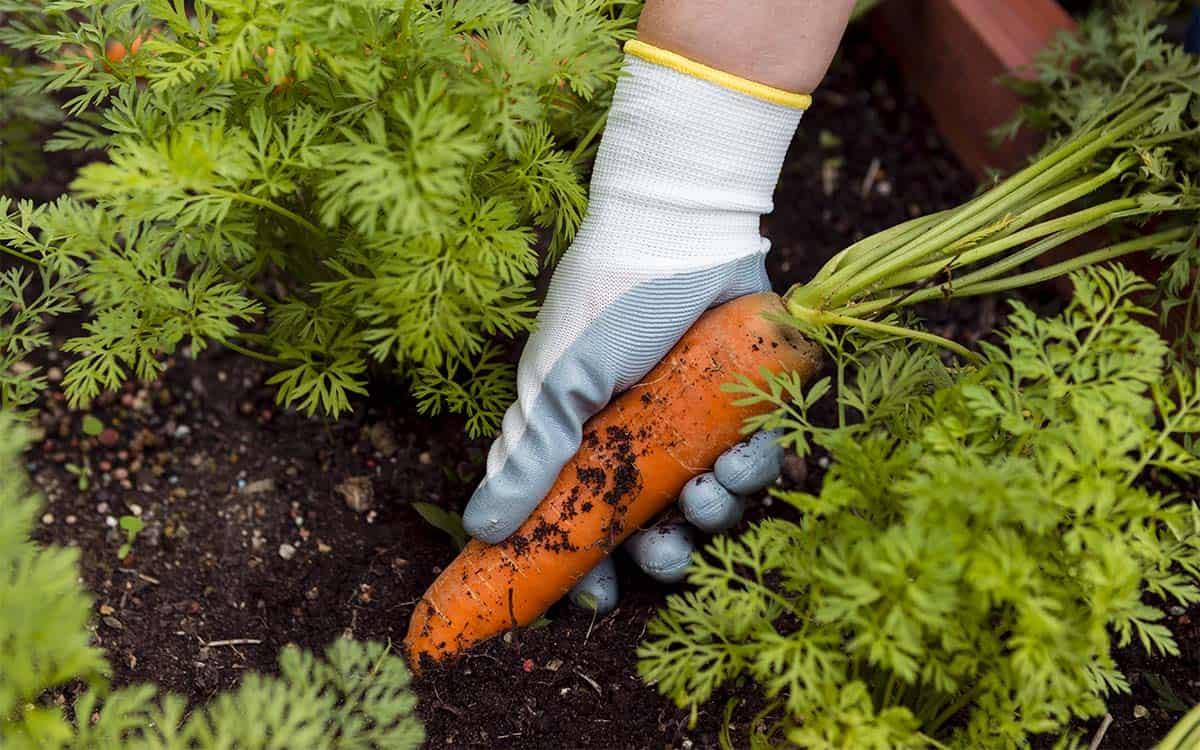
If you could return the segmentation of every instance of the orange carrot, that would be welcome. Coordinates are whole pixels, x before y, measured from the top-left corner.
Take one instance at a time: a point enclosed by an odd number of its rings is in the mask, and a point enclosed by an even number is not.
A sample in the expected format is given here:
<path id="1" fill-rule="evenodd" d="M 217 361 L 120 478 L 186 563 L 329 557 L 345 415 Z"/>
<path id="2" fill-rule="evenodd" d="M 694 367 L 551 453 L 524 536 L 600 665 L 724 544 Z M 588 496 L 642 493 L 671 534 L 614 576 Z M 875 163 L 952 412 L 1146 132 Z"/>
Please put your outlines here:
<path id="1" fill-rule="evenodd" d="M 721 389 L 741 374 L 762 386 L 764 369 L 814 375 L 821 365 L 821 350 L 789 328 L 769 319 L 784 312 L 779 296 L 767 292 L 741 298 L 706 313 L 644 379 L 585 424 L 582 445 L 535 511 L 510 538 L 494 546 L 472 540 L 422 597 L 412 617 L 405 643 L 414 669 L 425 659 L 442 660 L 507 630 L 532 623 L 621 542 L 673 503 L 688 480 L 710 469 L 718 456 L 741 440 L 740 427 L 745 417 L 771 409 L 769 405 L 735 406 L 738 397 Z"/>
<path id="2" fill-rule="evenodd" d="M 110 41 L 107 46 L 106 53 L 106 57 L 109 62 L 114 63 L 121 62 L 127 55 L 127 48 L 121 41 Z"/>

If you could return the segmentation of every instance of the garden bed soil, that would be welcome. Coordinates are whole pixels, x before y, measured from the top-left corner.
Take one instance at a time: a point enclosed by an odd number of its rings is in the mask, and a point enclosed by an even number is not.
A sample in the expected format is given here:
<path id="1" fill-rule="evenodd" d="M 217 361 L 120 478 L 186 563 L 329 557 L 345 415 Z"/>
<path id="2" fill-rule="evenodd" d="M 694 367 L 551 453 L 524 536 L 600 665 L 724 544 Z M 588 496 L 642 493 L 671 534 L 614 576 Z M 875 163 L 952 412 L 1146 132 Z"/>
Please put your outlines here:
<path id="1" fill-rule="evenodd" d="M 27 467 L 49 502 L 36 537 L 81 549 L 83 582 L 95 596 L 95 641 L 109 652 L 115 683 L 152 682 L 199 703 L 236 684 L 247 670 L 272 671 L 280 647 L 292 643 L 317 650 L 341 635 L 400 643 L 417 598 L 456 553 L 448 538 L 421 519 L 409 504 L 418 500 L 460 511 L 482 470 L 487 442 L 466 440 L 460 419 L 416 416 L 401 392 L 378 392 L 337 423 L 310 420 L 275 406 L 264 367 L 221 351 L 208 351 L 197 360 L 174 361 L 162 379 L 101 398 L 90 410 L 107 428 L 94 438 L 83 434 L 83 412 L 69 410 L 56 388 L 44 400 L 39 441 L 27 452 Z M 453 666 L 426 672 L 415 681 L 430 747 L 549 748 L 716 748 L 721 709 L 729 697 L 755 702 L 753 693 L 725 694 L 698 713 L 695 722 L 637 678 L 635 650 L 649 619 L 670 589 L 651 584 L 619 556 L 623 595 L 618 610 L 599 619 L 560 604 L 542 627 L 521 630 L 480 647 Z M 855 239 L 915 215 L 959 203 L 974 184 L 943 147 L 924 109 L 900 85 L 872 42 L 855 31 L 805 121 L 783 176 L 775 213 L 763 222 L 776 247 L 769 261 L 776 288 L 807 278 L 826 258 Z M 1186 658 L 1157 664 L 1133 657 L 1127 660 L 1135 698 L 1115 700 L 1105 748 L 1147 748 L 1178 715 L 1160 709 L 1142 674 L 1158 673 L 1188 701 L 1200 695 L 1183 670 L 1195 675 L 1200 634 L 1186 615 L 1172 619 Z M 969 342 L 990 331 L 1004 312 L 986 300 L 926 309 L 936 331 Z M 139 513 L 146 525 L 125 561 L 117 559 L 119 516 Z M 805 481 L 815 490 L 821 470 L 813 464 Z M 745 737 L 737 718 L 754 713 L 744 708 L 735 714 L 735 737 Z M 1148 707 L 1148 716 L 1134 719 L 1134 703 Z M 751 518 L 768 512 L 756 502 Z"/>

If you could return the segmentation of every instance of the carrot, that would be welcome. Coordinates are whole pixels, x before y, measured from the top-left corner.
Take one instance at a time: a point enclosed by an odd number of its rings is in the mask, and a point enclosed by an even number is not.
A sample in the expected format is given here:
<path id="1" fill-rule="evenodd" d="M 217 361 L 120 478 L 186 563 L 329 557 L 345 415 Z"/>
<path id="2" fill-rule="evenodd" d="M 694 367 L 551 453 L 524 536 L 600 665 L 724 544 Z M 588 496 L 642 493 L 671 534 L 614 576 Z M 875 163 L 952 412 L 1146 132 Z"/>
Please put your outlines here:
<path id="1" fill-rule="evenodd" d="M 706 313 L 641 383 L 630 389 L 584 426 L 583 444 L 533 514 L 508 540 L 493 546 L 473 540 L 438 578 L 417 605 L 405 642 L 414 668 L 426 657 L 437 661 L 512 628 L 532 623 L 626 538 L 674 502 L 687 481 L 710 468 L 719 455 L 742 439 L 739 428 L 745 417 L 771 409 L 770 405 L 736 406 L 737 397 L 721 388 L 741 374 L 763 385 L 763 370 L 814 374 L 821 365 L 821 350 L 790 328 L 767 318 L 785 313 L 779 296 L 766 293 L 743 297 Z"/>
<path id="2" fill-rule="evenodd" d="M 106 51 L 106 58 L 111 63 L 117 63 L 122 61 L 128 54 L 126 46 L 121 41 L 110 41 L 107 46 Z"/>

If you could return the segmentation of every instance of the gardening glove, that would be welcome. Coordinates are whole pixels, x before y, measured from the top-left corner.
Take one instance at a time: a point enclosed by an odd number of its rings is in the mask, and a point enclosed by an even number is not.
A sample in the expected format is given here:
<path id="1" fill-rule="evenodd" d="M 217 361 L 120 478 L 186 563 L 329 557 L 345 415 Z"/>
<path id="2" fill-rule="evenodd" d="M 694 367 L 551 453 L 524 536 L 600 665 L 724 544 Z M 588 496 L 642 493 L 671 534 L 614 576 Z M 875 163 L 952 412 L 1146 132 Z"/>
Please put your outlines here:
<path id="1" fill-rule="evenodd" d="M 556 268 L 534 332 L 525 347 L 518 369 L 518 398 L 505 415 L 500 436 L 489 451 L 486 475 L 465 510 L 463 520 L 467 533 L 487 543 L 498 543 L 513 533 L 536 507 L 581 443 L 582 424 L 622 391 L 639 382 L 706 310 L 741 296 L 771 289 L 763 261 L 770 243 L 759 234 L 759 216 L 772 210 L 772 196 L 787 149 L 809 99 L 729 75 L 643 43 L 630 42 L 594 167 L 588 213 L 574 241 Z M 740 496 L 760 490 L 778 476 L 783 452 L 770 436 L 756 436 L 720 458 L 713 471 L 690 482 L 683 494 L 683 515 L 706 532 L 719 531 L 737 523 L 743 506 Z M 640 566 L 659 580 L 674 581 L 684 576 L 693 549 L 691 531 L 680 523 L 640 532 L 625 545 Z M 608 560 L 578 585 L 574 597 L 607 608 L 616 602 L 615 576 Z"/>

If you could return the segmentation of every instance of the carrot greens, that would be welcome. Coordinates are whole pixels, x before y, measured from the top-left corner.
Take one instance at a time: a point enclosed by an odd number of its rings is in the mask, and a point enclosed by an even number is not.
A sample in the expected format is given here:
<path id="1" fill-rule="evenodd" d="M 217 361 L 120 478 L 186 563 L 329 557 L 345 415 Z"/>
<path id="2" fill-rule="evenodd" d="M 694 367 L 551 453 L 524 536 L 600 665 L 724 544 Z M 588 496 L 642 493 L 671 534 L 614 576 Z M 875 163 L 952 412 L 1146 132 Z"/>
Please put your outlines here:
<path id="1" fill-rule="evenodd" d="M 1114 648 L 1134 643 L 1155 654 L 1178 655 L 1179 647 L 1164 623 L 1166 605 L 1200 602 L 1200 507 L 1180 497 L 1185 482 L 1200 476 L 1200 374 L 1169 364 L 1167 342 L 1138 319 L 1146 313 L 1134 300 L 1149 286 L 1120 266 L 1075 272 L 1075 300 L 1062 314 L 1044 319 L 1017 302 L 998 344 L 983 344 L 979 367 L 948 368 L 932 344 L 857 328 L 805 329 L 825 343 L 836 375 L 807 385 L 788 373 L 772 378 L 767 387 L 734 386 L 747 403 L 774 403 L 775 411 L 751 420 L 746 427 L 778 429 L 803 453 L 819 449 L 830 462 L 818 489 L 772 492 L 798 516 L 765 519 L 736 537 L 717 537 L 695 561 L 688 592 L 674 595 L 650 626 L 639 650 L 641 675 L 682 706 L 699 707 L 721 686 L 745 675 L 760 687 L 766 706 L 756 719 L 738 715 L 757 748 L 785 739 L 801 748 L 1025 748 L 1034 734 L 1068 732 L 1060 746 L 1071 747 L 1070 722 L 1104 714 L 1106 695 L 1130 689 L 1114 658 Z M 825 428 L 810 415 L 814 404 L 835 390 L 841 419 Z"/>
<path id="2" fill-rule="evenodd" d="M 63 96 L 67 119 L 47 147 L 94 151 L 106 158 L 82 167 L 69 196 L 47 205 L 0 203 L 0 249 L 37 266 L 12 281 L 26 289 L 58 290 L 86 315 L 85 333 L 71 340 L 65 391 L 76 406 L 132 377 L 154 377 L 172 354 L 217 345 L 270 364 L 280 401 L 312 414 L 343 414 L 372 377 L 401 379 L 427 412 L 464 412 L 471 435 L 491 432 L 512 397 L 513 369 L 499 355 L 505 341 L 533 325 L 535 275 L 570 241 L 585 208 L 582 166 L 591 153 L 620 62 L 620 40 L 631 35 L 638 4 L 627 0 L 563 0 L 523 3 L 501 0 L 371 3 L 264 1 L 7 0 L 0 42 L 43 58 L 11 91 Z M 26 398 L 36 381 L 5 383 L 8 398 Z"/>
<path id="3" fill-rule="evenodd" d="M 1190 142 L 1196 132 L 1200 101 L 1184 74 L 1200 79 L 1200 61 L 1180 62 L 1179 78 L 1164 76 L 1122 96 L 1114 97 L 1070 136 L 1052 144 L 1027 167 L 956 208 L 918 218 L 862 240 L 835 256 L 810 282 L 793 288 L 788 295 L 788 308 L 794 316 L 814 322 L 861 325 L 860 320 L 929 300 L 995 293 L 1048 280 L 1082 267 L 1139 252 L 1184 253 L 1195 246 L 1200 228 L 1200 191 L 1189 171 L 1152 164 L 1140 143 L 1152 137 L 1158 150 Z M 1029 271 L 1028 263 L 1102 228 L 1108 233 L 1103 241 L 1076 256 Z M 1182 102 L 1196 113 L 1185 117 L 1179 110 Z M 1152 232 L 1144 226 L 1152 216 L 1156 220 Z"/>
<path id="4" fill-rule="evenodd" d="M 1051 150 L 1109 111 L 1147 109 L 1140 117 L 1149 121 L 1114 141 L 1112 146 L 1134 160 L 1134 167 L 1087 198 L 1088 204 L 1097 205 L 1131 195 L 1152 194 L 1159 196 L 1168 215 L 1153 220 L 1152 231 L 1174 227 L 1181 232 L 1156 246 L 1151 252 L 1164 268 L 1148 298 L 1164 325 L 1174 331 L 1172 354 L 1195 365 L 1200 361 L 1200 221 L 1189 198 L 1182 206 L 1178 200 L 1195 194 L 1200 161 L 1200 56 L 1188 53 L 1167 36 L 1167 18 L 1190 5 L 1172 0 L 1109 0 L 1097 4 L 1072 35 L 1063 35 L 1039 55 L 1032 80 L 1014 80 L 1012 84 L 1028 102 L 1004 132 L 1030 127 L 1046 134 Z"/>

